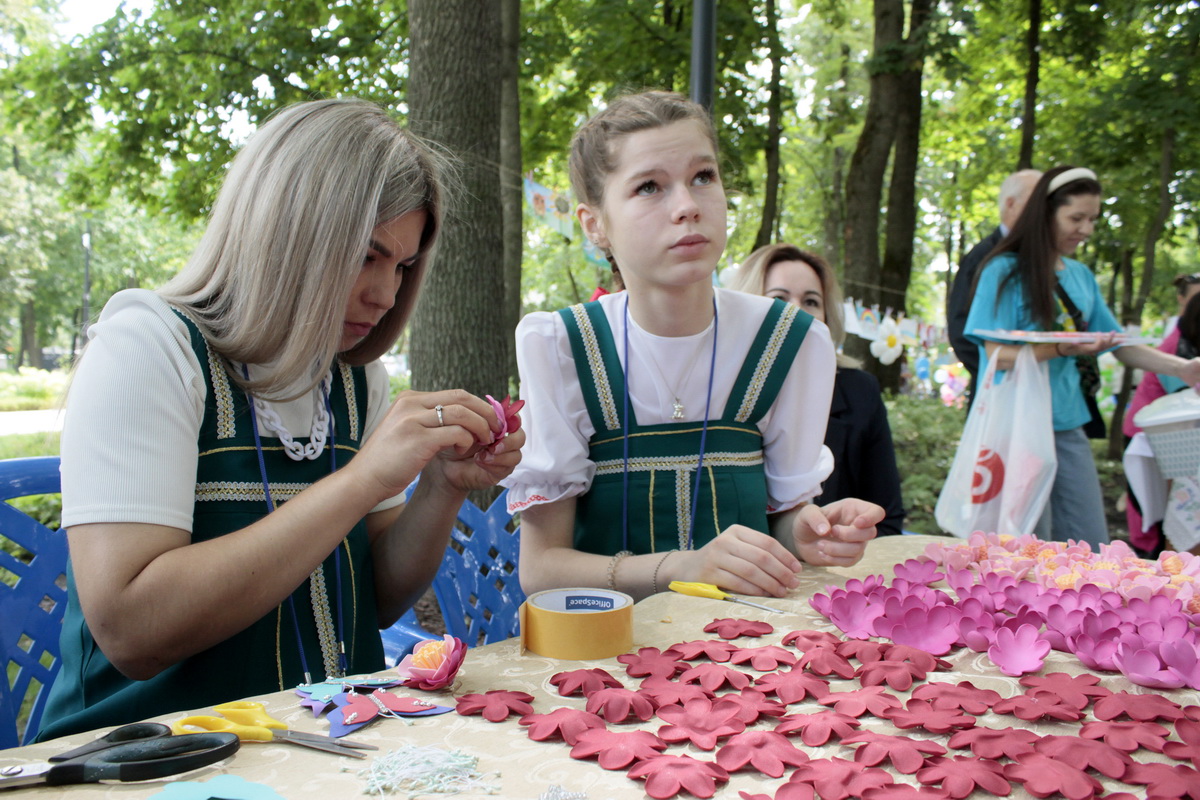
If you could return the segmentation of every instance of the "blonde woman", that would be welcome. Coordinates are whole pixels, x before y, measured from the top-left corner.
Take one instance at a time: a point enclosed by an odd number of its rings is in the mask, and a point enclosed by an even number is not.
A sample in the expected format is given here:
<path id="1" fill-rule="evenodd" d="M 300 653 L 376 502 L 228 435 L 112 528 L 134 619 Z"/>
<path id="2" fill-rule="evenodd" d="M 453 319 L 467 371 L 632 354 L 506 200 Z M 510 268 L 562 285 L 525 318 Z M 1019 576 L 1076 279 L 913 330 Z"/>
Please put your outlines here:
<path id="1" fill-rule="evenodd" d="M 388 378 L 378 358 L 392 346 L 409 316 L 435 247 L 443 211 L 440 159 L 376 106 L 352 100 L 325 100 L 288 107 L 262 127 L 235 158 L 197 250 L 181 273 L 159 291 L 133 290 L 115 295 L 93 327 L 72 387 L 62 442 L 63 518 L 71 553 L 70 603 L 62 634 L 64 666 L 50 694 L 41 739 L 384 667 L 379 633 L 419 597 L 437 570 L 457 509 L 469 490 L 493 485 L 519 461 L 523 432 L 496 441 L 500 425 L 488 402 L 462 391 L 406 392 L 389 407 Z M 419 474 L 422 478 L 408 505 L 401 493 Z"/>
<path id="2" fill-rule="evenodd" d="M 851 496 L 882 506 L 887 515 L 876 527 L 879 535 L 901 534 L 905 514 L 890 428 L 878 381 L 873 376 L 858 368 L 858 362 L 839 351 L 831 405 L 824 443 L 834 455 L 834 471 L 822 485 L 822 491 L 815 501 L 819 506 Z M 831 268 L 821 257 L 789 244 L 776 244 L 759 248 L 740 266 L 730 284 L 732 289 L 779 299 L 797 306 L 826 324 L 835 346 L 840 346 L 845 337 L 841 292 Z"/>

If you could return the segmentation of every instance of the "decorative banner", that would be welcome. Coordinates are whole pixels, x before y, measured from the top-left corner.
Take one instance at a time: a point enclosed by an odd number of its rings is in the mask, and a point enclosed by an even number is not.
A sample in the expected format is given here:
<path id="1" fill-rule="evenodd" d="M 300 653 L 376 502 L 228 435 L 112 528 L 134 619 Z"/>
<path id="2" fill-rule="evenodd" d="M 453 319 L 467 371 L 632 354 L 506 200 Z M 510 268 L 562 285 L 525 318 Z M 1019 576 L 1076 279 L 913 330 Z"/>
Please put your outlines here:
<path id="1" fill-rule="evenodd" d="M 853 335 L 862 336 L 862 330 L 859 321 L 858 311 L 852 298 L 848 298 L 843 301 L 843 313 L 846 335 Z"/>
<path id="2" fill-rule="evenodd" d="M 582 248 L 587 262 L 594 265 L 606 268 L 610 266 L 603 250 L 586 237 L 582 238 Z"/>
<path id="3" fill-rule="evenodd" d="M 572 204 L 568 194 L 552 190 L 526 178 L 524 184 L 527 201 L 534 216 L 569 240 L 574 239 L 576 235 L 575 226 L 575 219 L 572 213 Z"/>
<path id="4" fill-rule="evenodd" d="M 859 317 L 860 337 L 873 341 L 878 338 L 881 322 L 878 311 L 878 307 L 865 308 L 859 303 L 855 303 L 859 311 Z"/>

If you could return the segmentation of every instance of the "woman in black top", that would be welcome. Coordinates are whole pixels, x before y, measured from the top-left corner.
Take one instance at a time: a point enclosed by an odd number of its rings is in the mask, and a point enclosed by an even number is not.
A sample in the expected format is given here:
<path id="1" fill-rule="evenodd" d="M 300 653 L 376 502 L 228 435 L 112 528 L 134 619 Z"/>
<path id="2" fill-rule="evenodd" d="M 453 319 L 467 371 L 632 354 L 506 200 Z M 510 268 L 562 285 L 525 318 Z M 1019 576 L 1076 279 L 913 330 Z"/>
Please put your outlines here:
<path id="1" fill-rule="evenodd" d="M 813 501 L 820 506 L 841 498 L 854 497 L 878 504 L 886 510 L 886 517 L 876 527 L 879 536 L 901 534 L 905 514 L 890 428 L 878 381 L 870 374 L 857 368 L 859 362 L 839 352 L 832 402 L 824 442 L 834 456 L 834 471 L 824 483 L 822 494 Z M 776 244 L 760 248 L 750 255 L 737 272 L 729 288 L 780 299 L 796 305 L 827 325 L 836 346 L 845 338 L 841 293 L 830 266 L 819 256 L 787 244 Z"/>

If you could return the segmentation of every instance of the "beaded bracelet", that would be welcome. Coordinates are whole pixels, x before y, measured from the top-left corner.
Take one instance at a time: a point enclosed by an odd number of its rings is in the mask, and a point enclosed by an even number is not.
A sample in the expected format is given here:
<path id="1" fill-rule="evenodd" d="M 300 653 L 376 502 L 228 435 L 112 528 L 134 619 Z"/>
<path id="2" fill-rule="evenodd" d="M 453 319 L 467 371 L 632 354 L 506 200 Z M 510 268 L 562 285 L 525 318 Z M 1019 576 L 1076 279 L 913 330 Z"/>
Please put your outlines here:
<path id="1" fill-rule="evenodd" d="M 629 556 L 633 555 L 632 551 L 625 550 L 619 552 L 613 556 L 609 563 L 607 577 L 609 590 L 617 591 L 616 580 L 616 569 L 619 562 Z"/>
<path id="2" fill-rule="evenodd" d="M 652 584 L 652 593 L 656 595 L 659 591 L 657 587 L 657 581 L 660 568 L 669 556 L 675 552 L 679 552 L 676 550 L 670 550 L 664 554 L 657 564 L 653 573 Z"/>

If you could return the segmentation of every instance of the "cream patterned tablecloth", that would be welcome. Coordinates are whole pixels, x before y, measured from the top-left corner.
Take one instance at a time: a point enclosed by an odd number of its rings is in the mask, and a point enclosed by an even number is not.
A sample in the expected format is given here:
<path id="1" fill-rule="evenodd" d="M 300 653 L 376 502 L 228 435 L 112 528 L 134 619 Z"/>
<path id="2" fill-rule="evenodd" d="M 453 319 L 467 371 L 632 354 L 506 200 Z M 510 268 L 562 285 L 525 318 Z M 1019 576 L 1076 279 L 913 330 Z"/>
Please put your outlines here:
<path id="1" fill-rule="evenodd" d="M 623 771 L 605 771 L 593 760 L 573 760 L 565 743 L 532 741 L 514 716 L 501 723 L 453 713 L 409 720 L 380 720 L 355 733 L 353 738 L 380 746 L 382 753 L 406 745 L 432 746 L 461 751 L 478 759 L 478 769 L 498 797 L 535 799 L 556 785 L 594 800 L 645 797 L 642 783 L 629 780 Z M 808 597 L 832 584 L 842 586 L 847 578 L 881 574 L 891 580 L 891 566 L 921 552 L 934 536 L 900 536 L 881 539 L 871 545 L 865 560 L 851 569 L 805 568 L 800 587 L 788 598 L 762 601 L 786 613 L 776 614 L 720 601 L 664 593 L 648 598 L 634 608 L 633 649 L 715 637 L 702 631 L 715 618 L 737 617 L 771 622 L 776 631 L 760 639 L 735 640 L 741 646 L 776 644 L 792 630 L 838 631 L 808 605 Z M 246 744 L 229 761 L 182 776 L 181 780 L 204 781 L 226 772 L 270 787 L 287 800 L 361 797 L 365 783 L 359 772 L 371 763 L 282 744 Z M 632 689 L 639 685 L 615 659 L 569 662 L 523 653 L 516 639 L 470 650 L 451 693 L 398 692 L 425 696 L 446 705 L 454 705 L 453 696 L 497 689 L 521 691 L 534 695 L 534 711 L 544 714 L 560 707 L 584 708 L 583 697 L 561 697 L 549 680 L 559 671 L 601 667 Z M 963 649 L 946 656 L 952 669 L 931 674 L 928 679 L 953 683 L 965 680 L 1008 697 L 1025 691 L 1016 678 L 1005 676 L 982 654 Z M 167 780 L 140 784 L 33 788 L 10 793 L 10 797 L 147 798 L 163 790 Z M 270 713 L 299 731 L 327 733 L 327 722 L 314 717 L 293 692 L 260 696 Z M 752 771 L 731 773 L 730 781 L 717 789 L 716 798 L 738 798 L 740 790 L 773 795 L 788 777 L 774 779 Z M 39 760 L 94 738 L 98 731 L 0 753 L 0 765 Z M 978 724 L 996 728 L 1027 727 L 1041 734 L 1077 735 L 1079 723 L 1029 723 L 990 712 L 978 718 Z M 949 736 L 895 729 L 890 722 L 868 715 L 861 717 L 862 729 L 947 742 Z M 1087 673 L 1074 656 L 1052 651 L 1041 673 Z M 853 748 L 835 743 L 812 749 L 794 741 L 813 758 L 853 758 Z M 1154 692 L 1134 685 L 1121 675 L 1103 674 L 1101 685 L 1113 691 Z M 672 745 L 667 752 L 712 761 L 715 751 L 706 752 L 689 745 Z M 1200 705 L 1200 692 L 1183 690 L 1163 692 L 1182 706 Z M 809 700 L 788 706 L 789 715 L 822 711 L 827 708 Z M 1143 795 L 1144 790 L 1096 775 L 1107 789 Z M 656 731 L 662 722 L 657 719 L 620 728 Z M 857 689 L 857 682 L 833 677 L 834 690 Z M 1177 764 L 1163 756 L 1141 750 L 1135 758 Z M 898 782 L 916 783 L 913 777 L 889 770 Z M 1030 797 L 1019 784 L 1014 784 L 1012 797 Z M 755 729 L 770 730 L 772 722 L 760 722 Z M 967 755 L 968 751 L 951 750 L 950 755 Z M 909 692 L 895 692 L 904 701 Z M 978 791 L 972 797 L 992 796 Z M 166 722 L 181 715 L 159 718 Z M 457 796 L 484 796 L 476 792 Z"/>

